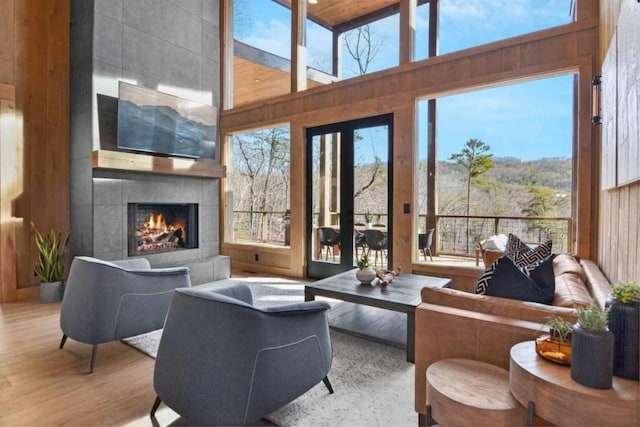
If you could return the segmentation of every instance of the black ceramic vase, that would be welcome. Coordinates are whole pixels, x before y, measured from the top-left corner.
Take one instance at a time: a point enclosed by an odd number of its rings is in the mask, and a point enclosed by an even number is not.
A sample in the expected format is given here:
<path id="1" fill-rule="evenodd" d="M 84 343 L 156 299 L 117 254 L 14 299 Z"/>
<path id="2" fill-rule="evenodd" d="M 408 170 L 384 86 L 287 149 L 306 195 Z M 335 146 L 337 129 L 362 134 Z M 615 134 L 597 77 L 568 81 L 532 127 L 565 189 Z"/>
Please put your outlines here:
<path id="1" fill-rule="evenodd" d="M 610 297 L 606 304 L 610 306 L 608 325 L 614 337 L 614 352 L 613 375 L 627 379 L 639 380 L 640 374 L 639 346 L 640 336 L 640 303 L 635 302 L 626 304 L 621 303 Z"/>
<path id="2" fill-rule="evenodd" d="M 571 378 L 581 384 L 592 388 L 601 389 L 608 389 L 612 387 L 614 338 L 612 333 L 608 330 L 604 331 L 596 331 L 584 329 L 577 324 L 573 327 L 572 340 Z"/>

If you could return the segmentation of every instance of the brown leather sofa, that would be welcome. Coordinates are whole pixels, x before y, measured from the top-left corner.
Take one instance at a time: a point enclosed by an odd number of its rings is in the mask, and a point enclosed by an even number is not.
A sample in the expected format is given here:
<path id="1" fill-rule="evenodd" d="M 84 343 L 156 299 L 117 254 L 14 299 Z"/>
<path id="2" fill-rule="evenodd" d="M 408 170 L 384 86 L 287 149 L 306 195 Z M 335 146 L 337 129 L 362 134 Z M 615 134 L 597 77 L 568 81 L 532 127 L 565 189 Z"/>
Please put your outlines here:
<path id="1" fill-rule="evenodd" d="M 595 263 L 587 260 L 579 260 L 568 254 L 560 254 L 554 260 L 554 270 L 556 291 L 553 303 L 549 305 L 474 294 L 470 289 L 423 288 L 422 292 L 422 302 L 416 310 L 415 361 L 415 409 L 419 413 L 421 426 L 425 419 L 426 385 L 425 375 L 427 367 L 438 360 L 452 358 L 462 358 L 482 361 L 496 365 L 505 369 L 509 369 L 509 353 L 512 346 L 523 341 L 532 340 L 546 330 L 545 322 L 556 315 L 573 322 L 577 319 L 575 305 L 587 306 L 593 301 L 602 309 L 611 291 L 611 285 Z"/>

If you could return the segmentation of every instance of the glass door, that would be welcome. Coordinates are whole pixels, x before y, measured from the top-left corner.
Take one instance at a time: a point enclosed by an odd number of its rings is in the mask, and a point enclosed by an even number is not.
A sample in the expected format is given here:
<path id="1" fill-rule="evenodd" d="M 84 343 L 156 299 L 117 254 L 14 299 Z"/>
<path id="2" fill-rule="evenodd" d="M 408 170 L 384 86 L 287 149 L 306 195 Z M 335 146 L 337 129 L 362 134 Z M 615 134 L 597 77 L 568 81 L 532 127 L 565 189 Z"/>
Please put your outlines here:
<path id="1" fill-rule="evenodd" d="M 307 129 L 307 193 L 307 268 L 308 276 L 314 278 L 327 277 L 353 268 L 362 254 L 368 254 L 371 266 L 386 267 L 391 264 L 391 196 L 392 182 L 391 168 L 392 114 L 311 128 Z"/>

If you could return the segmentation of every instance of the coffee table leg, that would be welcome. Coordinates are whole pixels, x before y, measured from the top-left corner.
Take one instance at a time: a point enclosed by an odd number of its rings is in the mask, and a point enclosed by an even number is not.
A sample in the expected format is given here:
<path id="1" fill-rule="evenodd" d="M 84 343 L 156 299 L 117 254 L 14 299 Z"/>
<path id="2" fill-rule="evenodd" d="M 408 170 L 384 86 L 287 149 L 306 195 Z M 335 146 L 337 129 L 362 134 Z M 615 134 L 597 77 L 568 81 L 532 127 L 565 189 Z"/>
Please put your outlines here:
<path id="1" fill-rule="evenodd" d="M 305 301 L 312 301 L 315 299 L 315 295 L 311 292 L 305 287 L 305 293 L 304 291 Z"/>
<path id="2" fill-rule="evenodd" d="M 413 363 L 415 362 L 415 308 L 413 308 L 408 310 L 406 314 L 407 318 L 407 335 L 406 339 L 407 343 L 407 361 Z"/>
<path id="3" fill-rule="evenodd" d="M 531 401 L 528 402 L 527 413 L 527 426 L 533 426 L 533 422 L 535 415 L 535 403 Z"/>

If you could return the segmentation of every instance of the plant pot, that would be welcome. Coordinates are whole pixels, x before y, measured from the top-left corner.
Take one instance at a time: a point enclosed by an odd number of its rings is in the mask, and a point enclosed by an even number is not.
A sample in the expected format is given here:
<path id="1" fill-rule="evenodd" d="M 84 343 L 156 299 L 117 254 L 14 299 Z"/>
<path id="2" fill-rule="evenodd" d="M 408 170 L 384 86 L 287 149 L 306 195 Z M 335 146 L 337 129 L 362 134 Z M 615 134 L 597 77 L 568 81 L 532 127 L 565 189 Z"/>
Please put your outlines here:
<path id="1" fill-rule="evenodd" d="M 575 381 L 588 387 L 599 389 L 608 389 L 612 387 L 613 365 L 613 355 L 614 337 L 610 330 L 602 331 L 586 330 L 576 324 L 573 329 L 572 335 L 571 360 L 571 378 Z"/>
<path id="2" fill-rule="evenodd" d="M 613 375 L 627 379 L 640 380 L 640 363 L 639 356 L 640 348 L 639 344 L 640 334 L 640 303 L 637 302 L 625 304 L 619 302 L 613 298 L 607 299 L 607 304 L 610 308 L 608 324 L 609 330 L 614 334 Z"/>
<path id="3" fill-rule="evenodd" d="M 362 269 L 358 269 L 356 272 L 356 277 L 362 285 L 370 285 L 373 280 L 376 276 L 375 270 L 371 267 L 367 267 Z"/>
<path id="4" fill-rule="evenodd" d="M 48 303 L 61 302 L 63 295 L 63 281 L 59 281 L 55 282 L 40 282 L 40 303 Z"/>

